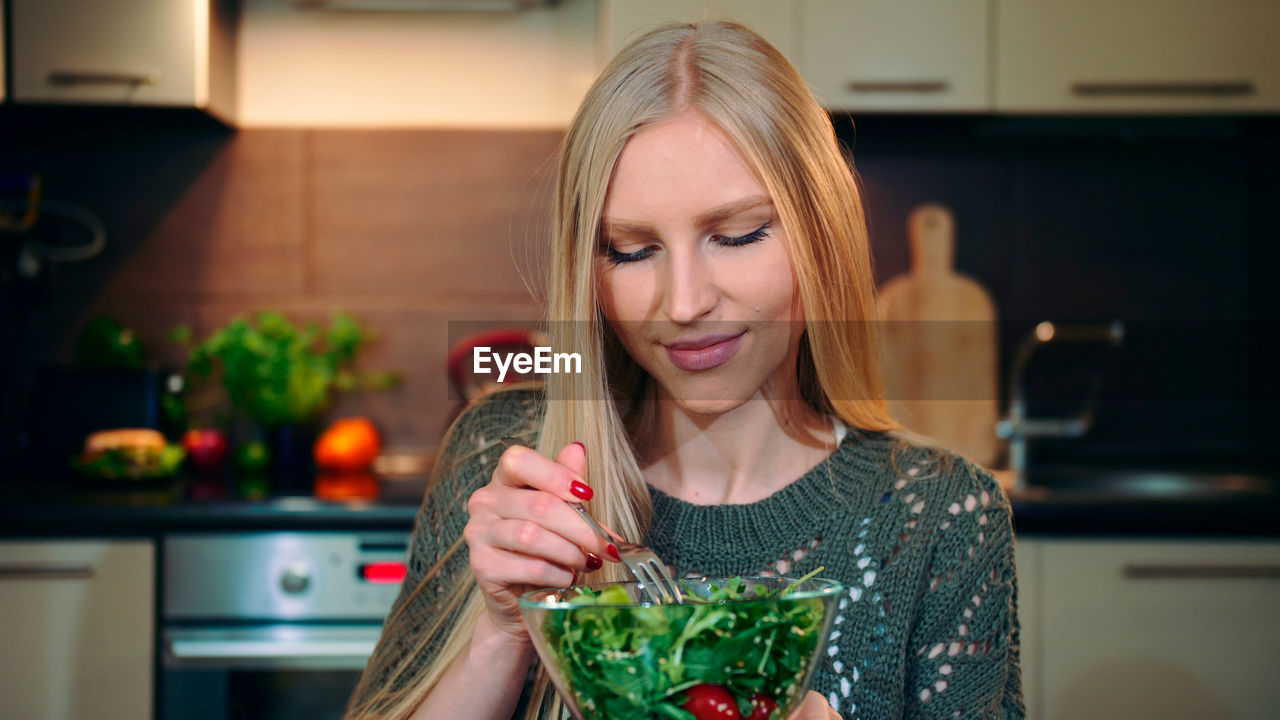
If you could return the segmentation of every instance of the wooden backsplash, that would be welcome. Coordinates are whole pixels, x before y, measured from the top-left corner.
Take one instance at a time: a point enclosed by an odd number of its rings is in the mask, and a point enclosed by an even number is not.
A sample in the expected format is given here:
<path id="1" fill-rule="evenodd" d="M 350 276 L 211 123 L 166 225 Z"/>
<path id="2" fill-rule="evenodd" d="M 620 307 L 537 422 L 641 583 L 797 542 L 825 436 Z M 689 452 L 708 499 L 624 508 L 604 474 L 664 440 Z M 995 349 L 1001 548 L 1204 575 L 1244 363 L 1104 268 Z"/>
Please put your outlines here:
<path id="1" fill-rule="evenodd" d="M 397 389 L 375 394 L 340 396 L 332 414 L 367 414 L 381 425 L 389 444 L 434 445 L 453 409 L 445 373 L 449 320 L 536 319 L 539 309 L 530 292 L 543 281 L 536 274 L 545 236 L 551 166 L 560 133 L 414 132 L 307 130 L 245 130 L 238 133 L 86 310 L 127 319 L 157 348 L 165 330 L 178 320 L 190 321 L 200 338 L 235 314 L 270 306 L 300 320 L 326 321 L 330 311 L 343 308 L 377 331 L 380 338 L 361 355 L 364 367 L 402 369 L 406 382 Z"/>
<path id="2" fill-rule="evenodd" d="M 185 353 L 165 339 L 172 326 L 186 321 L 200 339 L 235 315 L 267 308 L 281 310 L 299 323 L 312 320 L 325 325 L 332 310 L 347 310 L 380 335 L 360 357 L 365 368 L 403 370 L 405 384 L 391 391 L 338 397 L 332 415 L 367 414 L 381 425 L 389 445 L 427 447 L 436 445 L 455 406 L 444 370 L 450 320 L 531 320 L 539 317 L 545 241 L 558 132 L 406 131 L 250 129 L 229 133 L 193 128 L 190 133 L 218 138 L 206 161 L 184 168 L 187 182 L 171 199 L 153 203 L 145 194 L 163 190 L 128 174 L 112 178 L 109 149 L 97 148 L 99 159 L 89 173 L 76 172 L 65 148 L 32 159 L 46 176 L 49 197 L 68 194 L 102 214 L 108 226 L 110 254 L 65 270 L 93 277 L 86 288 L 64 274 L 57 282 L 62 293 L 37 307 L 36 317 L 62 316 L 31 328 L 23 360 L 70 359 L 76 331 L 89 318 L 104 313 L 136 328 L 153 358 L 179 367 Z M 153 149 L 134 148 L 150 157 L 133 163 L 151 168 L 171 164 L 163 142 Z M 153 216 L 149 228 L 120 232 L 122 217 L 135 213 Z M 112 184 L 131 186 L 135 207 L 108 189 Z M 124 128 L 114 128 L 108 142 L 119 142 Z"/>

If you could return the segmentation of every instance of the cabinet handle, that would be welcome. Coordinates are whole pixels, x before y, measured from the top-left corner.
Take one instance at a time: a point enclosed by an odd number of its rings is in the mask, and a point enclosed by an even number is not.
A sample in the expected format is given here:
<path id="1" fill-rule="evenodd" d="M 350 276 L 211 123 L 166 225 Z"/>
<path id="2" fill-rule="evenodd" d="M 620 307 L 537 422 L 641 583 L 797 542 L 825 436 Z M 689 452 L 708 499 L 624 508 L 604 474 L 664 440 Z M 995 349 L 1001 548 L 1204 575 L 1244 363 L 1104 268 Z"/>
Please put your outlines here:
<path id="1" fill-rule="evenodd" d="M 1126 578 L 1139 579 L 1280 579 L 1280 565 L 1263 564 L 1253 565 L 1154 565 L 1132 564 L 1124 566 L 1123 573 Z"/>
<path id="2" fill-rule="evenodd" d="M 89 565 L 27 564 L 12 564 L 10 565 L 0 565 L 0 581 L 9 580 L 78 579 L 89 579 L 93 577 L 93 569 Z"/>
<path id="3" fill-rule="evenodd" d="M 78 70 L 55 69 L 49 72 L 47 79 L 48 84 L 65 86 L 82 85 L 152 85 L 158 82 L 161 74 L 159 70 L 151 70 L 135 73 L 125 72 Z"/>
<path id="4" fill-rule="evenodd" d="M 1194 96 L 1239 96 L 1252 95 L 1257 91 L 1254 83 L 1249 80 L 1237 80 L 1233 81 L 1210 81 L 1206 82 L 1184 81 L 1113 82 L 1109 81 L 1095 82 L 1077 82 L 1070 84 L 1072 94 L 1084 97 L 1108 97 L 1154 96 L 1171 97 Z"/>
<path id="5" fill-rule="evenodd" d="M 851 81 L 846 84 L 847 91 L 854 93 L 936 93 L 948 91 L 950 83 L 944 80 L 923 80 L 921 81 Z"/>
<path id="6" fill-rule="evenodd" d="M 369 658 L 376 646 L 376 640 L 335 640 L 329 641 L 264 639 L 260 640 L 171 640 L 168 644 L 169 653 L 177 660 L 218 660 L 230 663 L 251 661 L 329 657 L 355 659 L 363 662 Z"/>

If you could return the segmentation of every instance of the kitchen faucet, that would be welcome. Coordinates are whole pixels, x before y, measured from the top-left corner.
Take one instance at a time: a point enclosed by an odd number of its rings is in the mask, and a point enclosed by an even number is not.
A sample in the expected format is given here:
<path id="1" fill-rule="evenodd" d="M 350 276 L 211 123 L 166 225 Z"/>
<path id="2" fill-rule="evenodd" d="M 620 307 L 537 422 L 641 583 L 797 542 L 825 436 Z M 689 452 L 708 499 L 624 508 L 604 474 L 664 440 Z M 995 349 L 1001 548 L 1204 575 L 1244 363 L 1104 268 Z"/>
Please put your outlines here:
<path id="1" fill-rule="evenodd" d="M 1086 400 L 1084 409 L 1078 416 L 1066 418 L 1027 418 L 1023 379 L 1030 359 L 1037 349 L 1048 343 L 1108 342 L 1113 347 L 1120 345 L 1124 336 L 1124 324 L 1117 319 L 1109 324 L 1057 325 L 1048 321 L 1040 322 L 1017 350 L 1009 378 L 1009 414 L 995 425 L 995 433 L 998 437 L 1009 440 L 1009 468 L 1014 474 L 1014 491 L 1024 491 L 1027 486 L 1027 467 L 1028 439 L 1034 437 L 1081 437 L 1090 429 L 1093 418 L 1093 405 L 1096 398 L 1097 382 Z"/>

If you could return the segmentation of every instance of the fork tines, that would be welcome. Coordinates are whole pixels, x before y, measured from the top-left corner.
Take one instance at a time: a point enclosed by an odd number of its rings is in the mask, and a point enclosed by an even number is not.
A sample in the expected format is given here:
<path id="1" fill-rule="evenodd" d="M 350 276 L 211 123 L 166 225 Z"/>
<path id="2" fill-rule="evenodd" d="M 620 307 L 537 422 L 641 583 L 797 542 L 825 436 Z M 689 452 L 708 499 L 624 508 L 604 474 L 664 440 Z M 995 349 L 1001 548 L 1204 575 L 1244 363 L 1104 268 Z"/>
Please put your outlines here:
<path id="1" fill-rule="evenodd" d="M 630 565 L 633 573 L 643 589 L 659 604 L 683 603 L 683 599 L 677 581 L 671 576 L 669 570 L 653 555 L 642 558 L 635 558 Z"/>

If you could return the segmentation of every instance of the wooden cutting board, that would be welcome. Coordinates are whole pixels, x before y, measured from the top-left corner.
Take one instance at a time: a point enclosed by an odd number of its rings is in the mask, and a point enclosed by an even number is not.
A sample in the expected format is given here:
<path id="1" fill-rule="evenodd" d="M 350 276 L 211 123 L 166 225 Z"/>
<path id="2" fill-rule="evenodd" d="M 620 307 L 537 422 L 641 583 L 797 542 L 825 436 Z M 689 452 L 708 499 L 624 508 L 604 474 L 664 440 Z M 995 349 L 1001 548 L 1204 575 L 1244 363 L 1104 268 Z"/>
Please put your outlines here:
<path id="1" fill-rule="evenodd" d="M 975 280 L 954 271 L 955 228 L 952 214 L 942 205 L 924 203 L 910 212 L 907 226 L 911 255 L 910 273 L 892 278 L 880 288 L 878 310 L 884 329 L 886 383 L 893 415 L 908 429 L 933 438 L 939 445 L 961 452 L 988 469 L 1000 459 L 1001 442 L 993 432 L 999 415 L 998 372 L 998 342 L 995 305 L 988 292 Z"/>

